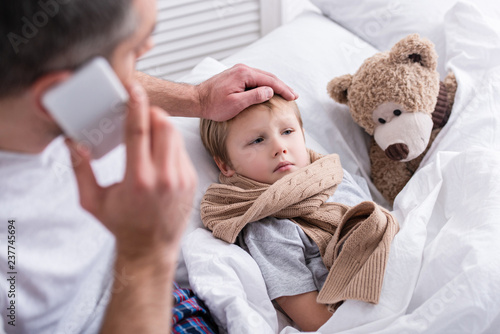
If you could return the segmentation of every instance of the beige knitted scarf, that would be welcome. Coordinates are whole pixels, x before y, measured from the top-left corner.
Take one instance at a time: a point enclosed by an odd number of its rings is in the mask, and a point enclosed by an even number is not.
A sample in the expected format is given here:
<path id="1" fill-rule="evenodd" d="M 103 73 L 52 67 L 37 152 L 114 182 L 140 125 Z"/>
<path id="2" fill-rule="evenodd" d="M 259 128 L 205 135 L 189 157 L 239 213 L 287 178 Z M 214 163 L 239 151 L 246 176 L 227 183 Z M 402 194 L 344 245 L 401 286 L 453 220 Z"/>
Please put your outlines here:
<path id="1" fill-rule="evenodd" d="M 342 204 L 325 202 L 335 191 L 344 176 L 338 155 L 334 154 L 323 156 L 309 149 L 311 164 L 285 176 L 271 185 L 257 182 L 237 174 L 228 178 L 221 174 L 219 179 L 222 184 L 211 184 L 201 202 L 201 217 L 205 226 L 211 230 L 214 236 L 232 244 L 246 224 L 257 221 L 265 217 L 287 218 L 297 223 L 318 246 L 324 263 L 329 271 L 326 281 L 318 296 L 318 303 L 328 304 L 335 308 L 345 299 L 355 299 L 378 304 L 391 241 L 398 230 L 398 224 L 389 212 L 372 202 L 363 202 L 351 208 Z"/>

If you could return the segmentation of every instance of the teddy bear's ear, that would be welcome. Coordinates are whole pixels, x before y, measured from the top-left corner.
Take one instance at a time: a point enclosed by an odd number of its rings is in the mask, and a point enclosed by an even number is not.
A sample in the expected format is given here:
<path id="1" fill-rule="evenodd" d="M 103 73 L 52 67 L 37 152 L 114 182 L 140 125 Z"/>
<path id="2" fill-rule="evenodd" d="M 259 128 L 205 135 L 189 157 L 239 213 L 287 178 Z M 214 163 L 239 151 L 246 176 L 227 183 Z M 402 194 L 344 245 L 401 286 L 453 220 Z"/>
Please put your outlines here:
<path id="1" fill-rule="evenodd" d="M 402 39 L 393 46 L 389 54 L 391 62 L 398 63 L 419 63 L 423 66 L 433 70 L 437 69 L 437 55 L 434 48 L 434 44 L 426 38 L 422 38 L 417 34 L 412 34 Z"/>
<path id="2" fill-rule="evenodd" d="M 346 104 L 348 103 L 348 89 L 351 85 L 352 81 L 352 74 L 347 74 L 342 76 L 334 78 L 329 82 L 327 86 L 327 90 L 332 99 L 333 99 L 339 103 Z"/>

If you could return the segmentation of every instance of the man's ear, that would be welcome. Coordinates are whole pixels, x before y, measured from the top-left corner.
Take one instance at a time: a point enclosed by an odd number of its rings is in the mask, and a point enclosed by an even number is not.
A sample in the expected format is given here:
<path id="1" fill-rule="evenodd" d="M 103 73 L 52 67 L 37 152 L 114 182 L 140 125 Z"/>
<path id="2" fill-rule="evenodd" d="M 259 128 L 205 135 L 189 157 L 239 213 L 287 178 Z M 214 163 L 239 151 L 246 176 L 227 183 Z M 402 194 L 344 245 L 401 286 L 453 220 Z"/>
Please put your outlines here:
<path id="1" fill-rule="evenodd" d="M 35 105 L 40 112 L 39 114 L 43 117 L 53 120 L 52 118 L 42 103 L 42 99 L 45 93 L 51 88 L 67 80 L 71 76 L 72 72 L 68 71 L 57 71 L 59 72 L 54 72 L 44 75 L 36 80 L 30 87 L 29 90 L 30 93 Z"/>
<path id="2" fill-rule="evenodd" d="M 214 160 L 220 170 L 223 175 L 227 177 L 231 177 L 236 173 L 234 169 L 227 163 L 222 161 L 219 157 L 214 157 Z"/>
<path id="3" fill-rule="evenodd" d="M 334 78 L 329 82 L 327 86 L 327 90 L 331 98 L 339 103 L 346 104 L 348 103 L 348 89 L 351 85 L 352 81 L 352 74 L 347 74 L 342 76 Z"/>

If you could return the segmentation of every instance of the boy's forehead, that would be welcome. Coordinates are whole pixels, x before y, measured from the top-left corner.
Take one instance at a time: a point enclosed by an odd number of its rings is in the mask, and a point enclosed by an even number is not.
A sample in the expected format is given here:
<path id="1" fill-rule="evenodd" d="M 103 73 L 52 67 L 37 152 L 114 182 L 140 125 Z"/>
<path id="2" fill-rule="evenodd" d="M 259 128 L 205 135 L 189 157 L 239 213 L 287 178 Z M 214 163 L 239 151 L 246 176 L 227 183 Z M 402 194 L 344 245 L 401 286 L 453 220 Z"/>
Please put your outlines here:
<path id="1" fill-rule="evenodd" d="M 242 112 L 230 122 L 228 130 L 231 135 L 229 136 L 253 136 L 257 132 L 259 132 L 272 126 L 294 126 L 295 122 L 299 127 L 300 123 L 297 118 L 293 108 L 271 108 L 261 105 L 255 105 L 254 108 L 248 108 Z"/>
<path id="2" fill-rule="evenodd" d="M 234 118 L 253 118 L 259 116 L 259 111 L 261 112 L 265 111 L 270 113 L 270 115 L 279 115 L 283 116 L 289 114 L 295 114 L 293 106 L 285 101 L 277 101 L 269 102 L 253 105 L 244 110 L 238 115 Z"/>

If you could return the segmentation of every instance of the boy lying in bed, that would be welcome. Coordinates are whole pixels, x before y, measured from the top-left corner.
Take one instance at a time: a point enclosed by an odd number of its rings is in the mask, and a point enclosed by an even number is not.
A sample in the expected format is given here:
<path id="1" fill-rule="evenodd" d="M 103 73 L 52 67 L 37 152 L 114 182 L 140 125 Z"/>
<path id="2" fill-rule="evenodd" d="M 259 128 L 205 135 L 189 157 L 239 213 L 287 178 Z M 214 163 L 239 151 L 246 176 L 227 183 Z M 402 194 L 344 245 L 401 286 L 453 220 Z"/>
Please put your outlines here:
<path id="1" fill-rule="evenodd" d="M 323 156 L 306 148 L 302 122 L 297 105 L 276 95 L 267 102 L 249 107 L 233 119 L 223 122 L 201 120 L 200 129 L 203 144 L 213 157 L 220 170 L 220 184 L 213 184 L 208 188 L 201 205 L 202 222 L 219 238 L 232 243 L 237 241 L 255 259 L 261 270 L 270 298 L 304 331 L 317 331 L 331 316 L 333 311 L 345 299 L 358 299 L 374 303 L 378 302 L 390 242 L 397 231 L 397 224 L 392 216 L 372 202 L 362 202 L 371 198 L 341 166 L 336 154 Z"/>

